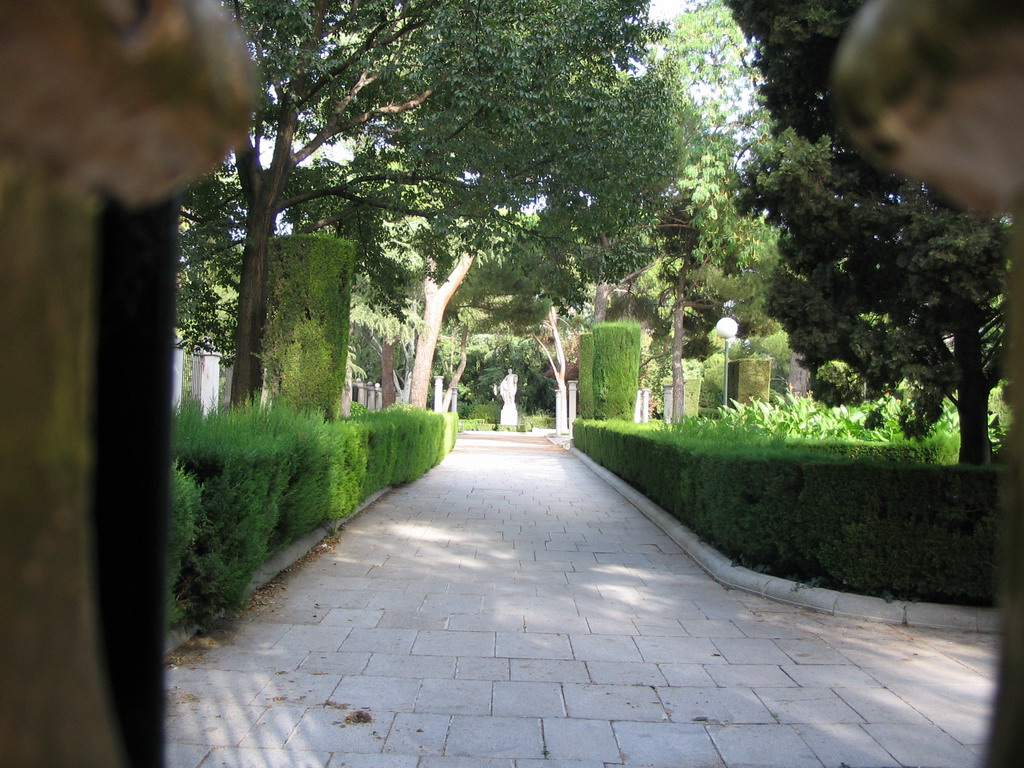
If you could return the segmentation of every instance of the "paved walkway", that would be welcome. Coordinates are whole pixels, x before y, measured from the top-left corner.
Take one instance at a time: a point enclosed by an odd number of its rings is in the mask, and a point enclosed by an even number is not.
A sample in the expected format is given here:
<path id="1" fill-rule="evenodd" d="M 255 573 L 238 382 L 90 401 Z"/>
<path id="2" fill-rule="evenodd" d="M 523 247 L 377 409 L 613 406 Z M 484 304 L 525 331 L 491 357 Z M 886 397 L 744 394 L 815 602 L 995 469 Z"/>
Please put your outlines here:
<path id="1" fill-rule="evenodd" d="M 456 451 L 421 480 L 384 496 L 343 529 L 337 546 L 289 574 L 265 603 L 207 641 L 205 653 L 169 671 L 168 766 L 174 768 L 598 768 L 647 765 L 662 768 L 790 768 L 914 766 L 969 768 L 980 764 L 993 690 L 995 638 L 987 635 L 897 627 L 819 615 L 725 588 L 712 581 L 663 533 L 572 455 L 540 438 L 496 434 L 461 436 Z"/>

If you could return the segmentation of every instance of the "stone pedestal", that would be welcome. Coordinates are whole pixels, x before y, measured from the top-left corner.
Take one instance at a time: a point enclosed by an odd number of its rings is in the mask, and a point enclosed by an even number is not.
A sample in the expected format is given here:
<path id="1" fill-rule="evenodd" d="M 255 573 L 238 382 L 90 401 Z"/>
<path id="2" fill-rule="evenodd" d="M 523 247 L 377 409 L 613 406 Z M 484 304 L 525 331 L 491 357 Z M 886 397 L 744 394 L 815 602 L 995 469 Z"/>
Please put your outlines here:
<path id="1" fill-rule="evenodd" d="M 518 414 L 517 407 L 513 404 L 507 404 L 502 407 L 500 418 L 500 426 L 514 426 L 518 425 Z"/>

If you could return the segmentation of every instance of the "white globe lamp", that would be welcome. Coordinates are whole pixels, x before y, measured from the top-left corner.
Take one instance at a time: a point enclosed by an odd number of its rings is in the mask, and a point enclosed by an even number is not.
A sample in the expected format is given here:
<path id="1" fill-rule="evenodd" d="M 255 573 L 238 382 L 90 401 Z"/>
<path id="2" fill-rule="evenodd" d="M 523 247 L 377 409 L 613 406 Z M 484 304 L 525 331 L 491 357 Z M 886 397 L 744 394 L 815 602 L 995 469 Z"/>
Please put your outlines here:
<path id="1" fill-rule="evenodd" d="M 736 320 L 730 317 L 723 317 L 716 325 L 715 330 L 716 334 L 724 340 L 724 363 L 723 386 L 723 407 L 727 408 L 729 403 L 728 388 L 728 378 L 729 348 L 730 344 L 736 337 L 738 330 L 738 324 Z"/>

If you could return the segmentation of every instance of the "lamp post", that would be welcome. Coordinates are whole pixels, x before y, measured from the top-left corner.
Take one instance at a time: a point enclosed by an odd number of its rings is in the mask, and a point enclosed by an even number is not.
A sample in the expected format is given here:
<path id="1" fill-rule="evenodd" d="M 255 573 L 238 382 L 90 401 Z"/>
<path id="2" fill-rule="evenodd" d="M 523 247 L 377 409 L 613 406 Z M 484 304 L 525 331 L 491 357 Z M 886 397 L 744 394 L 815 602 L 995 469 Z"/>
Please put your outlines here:
<path id="1" fill-rule="evenodd" d="M 724 340 L 724 362 L 723 389 L 723 406 L 727 408 L 729 400 L 728 395 L 728 377 L 729 347 L 738 332 L 738 324 L 732 317 L 724 317 L 717 322 L 715 329 L 716 334 Z"/>

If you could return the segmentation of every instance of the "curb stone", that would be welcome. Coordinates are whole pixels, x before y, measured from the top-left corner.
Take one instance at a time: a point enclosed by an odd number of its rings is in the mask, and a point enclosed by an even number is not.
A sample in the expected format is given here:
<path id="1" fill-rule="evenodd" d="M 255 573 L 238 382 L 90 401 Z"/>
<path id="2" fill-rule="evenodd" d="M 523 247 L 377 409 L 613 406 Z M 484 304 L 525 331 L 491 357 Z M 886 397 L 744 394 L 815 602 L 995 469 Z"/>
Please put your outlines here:
<path id="1" fill-rule="evenodd" d="M 991 608 L 898 601 L 887 601 L 881 598 L 806 586 L 801 583 L 759 573 L 734 564 L 725 556 L 702 541 L 674 517 L 613 473 L 570 444 L 566 446 L 572 454 L 641 512 L 679 545 L 701 568 L 722 585 L 795 606 L 805 608 L 829 615 L 915 627 L 993 633 L 1001 632 L 998 609 Z"/>

